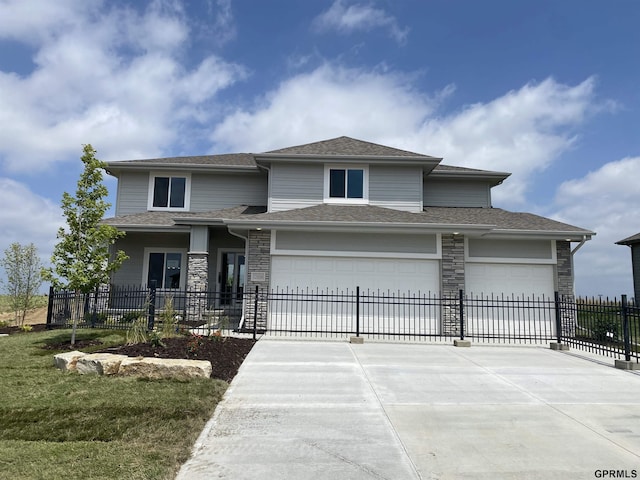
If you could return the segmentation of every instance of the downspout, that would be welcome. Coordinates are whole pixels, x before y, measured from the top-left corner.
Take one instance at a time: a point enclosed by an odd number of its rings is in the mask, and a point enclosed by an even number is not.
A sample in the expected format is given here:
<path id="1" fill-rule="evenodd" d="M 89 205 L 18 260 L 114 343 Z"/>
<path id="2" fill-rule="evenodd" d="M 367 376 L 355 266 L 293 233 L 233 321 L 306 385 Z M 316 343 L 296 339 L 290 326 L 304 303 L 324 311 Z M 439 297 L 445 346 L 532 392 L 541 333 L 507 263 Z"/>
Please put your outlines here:
<path id="1" fill-rule="evenodd" d="M 582 239 L 578 245 L 570 252 L 571 271 L 572 273 L 572 287 L 573 295 L 575 298 L 575 279 L 574 260 L 574 256 L 577 251 L 585 244 L 587 239 L 586 235 L 582 235 Z"/>
<path id="2" fill-rule="evenodd" d="M 248 242 L 249 244 L 248 238 L 240 234 L 235 232 L 228 228 L 228 232 L 232 235 L 237 237 L 243 239 L 245 243 L 245 262 L 249 261 L 248 251 L 249 247 Z M 241 329 L 245 321 L 245 297 L 243 294 L 243 302 L 242 313 L 240 323 L 238 328 Z M 243 286 L 243 291 L 246 290 L 247 281 L 248 273 L 248 263 L 247 264 L 247 268 L 245 278 L 245 283 Z"/>

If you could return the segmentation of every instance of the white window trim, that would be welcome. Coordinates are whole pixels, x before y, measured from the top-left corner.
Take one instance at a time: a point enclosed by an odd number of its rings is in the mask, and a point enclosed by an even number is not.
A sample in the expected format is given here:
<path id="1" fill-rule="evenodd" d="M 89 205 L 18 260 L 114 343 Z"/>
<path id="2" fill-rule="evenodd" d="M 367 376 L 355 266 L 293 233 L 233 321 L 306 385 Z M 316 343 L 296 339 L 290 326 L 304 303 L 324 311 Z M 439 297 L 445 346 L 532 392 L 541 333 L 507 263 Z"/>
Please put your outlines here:
<path id="1" fill-rule="evenodd" d="M 325 164 L 324 177 L 324 203 L 341 204 L 369 204 L 369 169 L 368 165 L 348 164 Z M 359 170 L 363 170 L 363 198 L 354 199 L 350 198 L 338 198 L 330 197 L 330 169 Z"/>
<path id="2" fill-rule="evenodd" d="M 188 250 L 179 248 L 164 248 L 144 247 L 143 265 L 142 280 L 141 284 L 146 285 L 148 280 L 149 256 L 152 253 L 161 253 L 165 254 L 170 253 L 182 253 L 181 266 L 181 276 L 179 289 L 183 290 L 186 288 L 187 270 Z M 165 288 L 158 285 L 157 289 L 171 291 L 176 289 Z"/>
<path id="3" fill-rule="evenodd" d="M 150 172 L 149 177 L 148 200 L 148 205 L 147 207 L 149 211 L 189 211 L 190 207 L 191 185 L 191 174 L 182 172 Z M 185 178 L 185 192 L 184 207 L 154 207 L 153 204 L 155 181 L 155 177 L 178 177 Z"/>

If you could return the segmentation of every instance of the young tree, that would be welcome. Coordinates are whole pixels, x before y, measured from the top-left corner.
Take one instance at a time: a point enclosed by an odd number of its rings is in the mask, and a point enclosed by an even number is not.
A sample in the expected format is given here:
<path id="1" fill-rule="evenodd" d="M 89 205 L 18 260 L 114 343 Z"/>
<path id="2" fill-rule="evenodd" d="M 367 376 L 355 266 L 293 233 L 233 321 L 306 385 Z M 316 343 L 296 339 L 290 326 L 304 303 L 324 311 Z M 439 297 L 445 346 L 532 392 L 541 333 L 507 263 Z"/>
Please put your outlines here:
<path id="1" fill-rule="evenodd" d="M 25 318 L 27 311 L 33 307 L 33 302 L 34 298 L 37 294 L 42 283 L 41 270 L 41 263 L 34 243 L 24 246 L 16 242 L 10 245 L 4 252 L 4 257 L 0 262 L 6 273 L 6 280 L 2 281 L 5 292 L 9 295 L 10 305 L 14 312 L 15 316 L 15 323 L 20 326 L 24 325 Z"/>
<path id="2" fill-rule="evenodd" d="M 118 269 L 128 257 L 121 249 L 112 255 L 110 249 L 117 239 L 124 236 L 124 232 L 119 231 L 114 227 L 100 222 L 110 205 L 105 199 L 108 194 L 107 188 L 102 184 L 103 176 L 102 170 L 107 165 L 95 157 L 96 151 L 88 144 L 83 147 L 82 161 L 85 167 L 78 181 L 75 197 L 66 192 L 63 193 L 62 204 L 63 215 L 66 219 L 67 227 L 60 228 L 57 235 L 59 241 L 54 248 L 50 268 L 43 270 L 43 277 L 50 282 L 55 288 L 75 291 L 78 297 L 96 290 L 100 286 L 109 282 L 111 273 Z M 77 315 L 75 315 L 71 343 L 75 344 L 75 332 L 77 324 Z"/>

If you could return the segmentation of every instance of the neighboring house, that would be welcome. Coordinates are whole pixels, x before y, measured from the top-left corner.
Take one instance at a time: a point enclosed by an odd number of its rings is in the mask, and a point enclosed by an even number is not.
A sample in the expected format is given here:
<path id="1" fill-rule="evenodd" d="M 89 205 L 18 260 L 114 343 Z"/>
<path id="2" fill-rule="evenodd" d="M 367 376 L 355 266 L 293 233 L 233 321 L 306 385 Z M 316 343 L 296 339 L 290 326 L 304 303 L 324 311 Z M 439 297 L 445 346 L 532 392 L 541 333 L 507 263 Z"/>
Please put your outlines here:
<path id="1" fill-rule="evenodd" d="M 114 285 L 148 284 L 154 279 L 161 288 L 223 291 L 229 300 L 240 298 L 244 288 L 297 289 L 373 289 L 455 295 L 461 289 L 474 294 L 553 296 L 554 291 L 573 295 L 572 242 L 588 241 L 594 232 L 532 214 L 512 212 L 492 207 L 491 189 L 507 179 L 508 173 L 441 165 L 443 159 L 344 137 L 257 154 L 230 154 L 108 162 L 108 173 L 118 178 L 115 216 L 104 221 L 127 233 L 116 245 L 131 257 L 113 277 Z"/>
<path id="2" fill-rule="evenodd" d="M 634 289 L 634 299 L 637 306 L 637 303 L 640 298 L 640 233 L 636 234 L 615 243 L 619 245 L 626 245 L 631 248 L 632 266 Z"/>

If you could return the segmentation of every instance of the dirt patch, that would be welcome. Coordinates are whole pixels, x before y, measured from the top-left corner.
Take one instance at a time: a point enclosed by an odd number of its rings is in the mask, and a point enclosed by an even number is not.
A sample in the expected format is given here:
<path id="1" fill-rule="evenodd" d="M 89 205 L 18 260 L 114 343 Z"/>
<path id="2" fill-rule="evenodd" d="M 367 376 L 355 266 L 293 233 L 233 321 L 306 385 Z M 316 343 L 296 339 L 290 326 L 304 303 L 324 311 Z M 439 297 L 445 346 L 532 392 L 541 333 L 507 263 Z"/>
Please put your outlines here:
<path id="1" fill-rule="evenodd" d="M 46 323 L 47 313 L 47 307 L 46 306 L 27 311 L 25 318 L 25 324 L 29 325 L 44 324 Z M 0 321 L 4 321 L 8 322 L 13 325 L 15 317 L 13 312 L 5 312 L 0 314 Z"/>
<path id="2" fill-rule="evenodd" d="M 0 327 L 0 334 L 24 334 L 31 332 L 41 332 L 47 330 L 47 325 L 43 323 L 41 324 L 29 324 L 31 328 L 27 333 L 16 326 Z"/>

